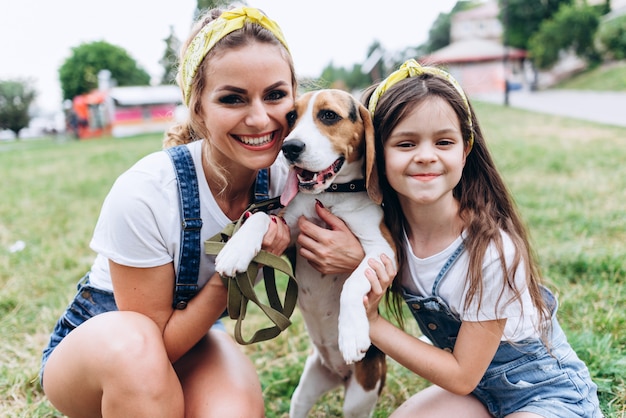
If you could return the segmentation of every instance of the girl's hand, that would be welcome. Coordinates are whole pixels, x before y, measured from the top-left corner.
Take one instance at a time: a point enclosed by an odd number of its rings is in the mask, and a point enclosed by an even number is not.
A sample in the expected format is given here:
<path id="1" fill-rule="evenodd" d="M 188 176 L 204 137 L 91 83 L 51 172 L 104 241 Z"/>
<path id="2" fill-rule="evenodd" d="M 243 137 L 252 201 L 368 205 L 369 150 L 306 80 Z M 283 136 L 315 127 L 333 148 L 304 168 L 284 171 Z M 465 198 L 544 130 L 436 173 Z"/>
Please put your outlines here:
<path id="1" fill-rule="evenodd" d="M 371 288 L 370 292 L 364 297 L 364 305 L 366 309 L 369 320 L 372 321 L 378 318 L 378 307 L 382 299 L 397 273 L 397 270 L 392 260 L 384 254 L 382 254 L 380 260 L 372 258 L 368 259 L 368 264 L 370 268 L 365 271 L 365 275 L 370 282 Z"/>
<path id="2" fill-rule="evenodd" d="M 297 239 L 298 243 L 301 247 L 300 254 L 317 270 L 324 274 L 332 274 L 350 272 L 354 270 L 363 259 L 365 255 L 359 240 L 355 237 L 342 220 L 334 215 L 319 202 L 315 209 L 321 220 L 327 224 L 328 228 L 318 226 L 304 217 L 300 217 L 298 224 L 301 232 Z"/>
<path id="3" fill-rule="evenodd" d="M 282 255 L 288 247 L 290 242 L 290 229 L 282 217 L 270 215 L 271 220 L 269 228 L 263 238 L 262 245 L 262 249 L 278 256 Z"/>

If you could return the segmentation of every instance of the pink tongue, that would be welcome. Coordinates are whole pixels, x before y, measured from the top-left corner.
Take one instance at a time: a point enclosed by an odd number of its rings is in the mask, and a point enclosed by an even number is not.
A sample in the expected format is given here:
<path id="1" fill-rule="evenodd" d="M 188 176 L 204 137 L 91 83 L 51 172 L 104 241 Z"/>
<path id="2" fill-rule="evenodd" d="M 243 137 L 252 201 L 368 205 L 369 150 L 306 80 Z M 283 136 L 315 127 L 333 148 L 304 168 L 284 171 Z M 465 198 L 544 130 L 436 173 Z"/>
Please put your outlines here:
<path id="1" fill-rule="evenodd" d="M 285 186 L 281 195 L 280 202 L 283 206 L 287 206 L 292 199 L 294 198 L 298 191 L 299 187 L 299 182 L 295 170 L 291 169 L 289 171 L 287 180 Z"/>

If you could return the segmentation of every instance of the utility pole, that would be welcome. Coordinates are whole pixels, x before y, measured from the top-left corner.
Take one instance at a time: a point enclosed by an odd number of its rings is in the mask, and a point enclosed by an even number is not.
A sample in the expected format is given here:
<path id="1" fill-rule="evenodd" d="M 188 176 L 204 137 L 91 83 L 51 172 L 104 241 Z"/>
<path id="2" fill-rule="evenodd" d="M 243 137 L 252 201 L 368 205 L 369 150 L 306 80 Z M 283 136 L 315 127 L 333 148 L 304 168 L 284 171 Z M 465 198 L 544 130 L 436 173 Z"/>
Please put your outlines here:
<path id="1" fill-rule="evenodd" d="M 507 0 L 501 0 L 502 14 L 502 23 L 503 29 L 502 33 L 503 53 L 503 57 L 502 64 L 503 62 L 504 87 L 504 106 L 509 106 L 509 91 L 510 89 L 508 77 L 508 64 L 509 52 L 507 44 L 506 35 L 506 30 L 508 23 L 508 7 Z"/>

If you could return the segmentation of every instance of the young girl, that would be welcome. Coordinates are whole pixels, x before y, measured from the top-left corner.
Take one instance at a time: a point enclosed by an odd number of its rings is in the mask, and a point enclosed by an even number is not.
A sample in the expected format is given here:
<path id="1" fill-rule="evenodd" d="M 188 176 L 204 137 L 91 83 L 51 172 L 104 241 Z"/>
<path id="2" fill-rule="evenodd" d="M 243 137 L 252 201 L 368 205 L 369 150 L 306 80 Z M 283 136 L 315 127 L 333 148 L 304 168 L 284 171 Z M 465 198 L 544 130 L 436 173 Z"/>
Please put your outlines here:
<path id="1" fill-rule="evenodd" d="M 394 413 L 393 417 L 539 417 L 556 418 L 601 416 L 595 385 L 591 380 L 588 370 L 569 345 L 556 317 L 557 304 L 554 297 L 541 283 L 537 264 L 531 251 L 527 234 L 513 201 L 489 153 L 474 112 L 464 92 L 449 73 L 434 67 L 422 67 L 414 60 L 409 60 L 382 82 L 366 91 L 365 99 L 373 116 L 379 160 L 386 221 L 396 242 L 400 267 L 397 276 L 389 260 L 370 261 L 372 290 L 365 301 L 370 319 L 370 333 L 373 344 L 410 370 L 434 384 L 410 398 Z M 400 296 L 406 302 L 428 342 L 405 333 L 377 314 L 379 302 L 389 285 L 394 295 L 394 312 L 399 313 Z"/>
<path id="2" fill-rule="evenodd" d="M 189 121 L 170 130 L 165 144 L 168 149 L 145 157 L 117 179 L 103 205 L 90 246 L 98 253 L 90 271 L 80 283 L 78 293 L 57 324 L 42 357 L 42 384 L 47 398 L 64 414 L 71 417 L 264 417 L 264 405 L 260 383 L 253 366 L 218 320 L 226 305 L 227 292 L 215 270 L 214 259 L 204 255 L 203 243 L 241 215 L 255 199 L 255 192 L 278 196 L 286 178 L 286 168 L 273 165 L 288 129 L 286 114 L 292 109 L 296 90 L 293 62 L 279 26 L 255 8 L 242 7 L 223 12 L 215 10 L 200 19 L 182 50 L 178 81 L 189 110 Z M 288 226 L 276 220 L 264 239 L 264 249 L 281 255 L 289 241 Z M 335 269 L 333 257 L 316 262 L 320 269 Z M 308 231 L 324 240 L 331 231 Z M 271 166 L 268 177 L 258 175 L 263 169 Z"/>

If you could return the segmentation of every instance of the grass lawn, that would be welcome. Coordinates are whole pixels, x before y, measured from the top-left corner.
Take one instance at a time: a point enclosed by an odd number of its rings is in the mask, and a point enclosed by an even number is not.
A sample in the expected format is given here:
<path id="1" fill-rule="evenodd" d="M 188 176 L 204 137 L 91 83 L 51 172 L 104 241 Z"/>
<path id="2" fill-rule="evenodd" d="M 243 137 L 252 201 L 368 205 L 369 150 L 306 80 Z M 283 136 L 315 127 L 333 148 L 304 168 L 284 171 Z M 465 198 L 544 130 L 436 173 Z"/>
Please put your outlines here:
<path id="1" fill-rule="evenodd" d="M 626 129 L 478 103 L 477 113 L 497 163 L 504 175 L 529 226 L 546 279 L 560 299 L 559 317 L 573 347 L 588 365 L 599 388 L 602 408 L 607 417 L 626 417 L 626 240 L 626 219 L 624 208 L 626 200 Z M 0 415 L 4 417 L 60 417 L 43 397 L 37 378 L 41 351 L 57 318 L 73 295 L 76 282 L 90 266 L 93 255 L 88 245 L 102 201 L 116 177 L 143 155 L 161 148 L 161 137 L 149 135 L 125 139 L 102 139 L 78 142 L 47 139 L 0 143 L 2 197 L 0 207 L 0 395 Z M 243 348 L 257 365 L 264 389 L 268 417 L 285 417 L 308 350 L 308 341 L 297 309 L 292 327 L 276 339 Z M 387 417 L 392 410 L 427 383 L 390 360 L 387 384 L 375 413 L 375 417 Z M 340 416 L 342 392 L 338 390 L 327 394 L 312 413 L 314 417 Z M 254 327 L 262 322 L 261 316 L 253 311 L 244 326 Z M 11 252 L 10 247 L 19 241 L 25 242 L 24 250 Z"/>
<path id="2" fill-rule="evenodd" d="M 626 60 L 622 60 L 617 62 L 606 64 L 583 72 L 565 80 L 556 87 L 560 89 L 581 90 L 610 91 L 618 91 L 622 92 L 626 91 Z"/>

